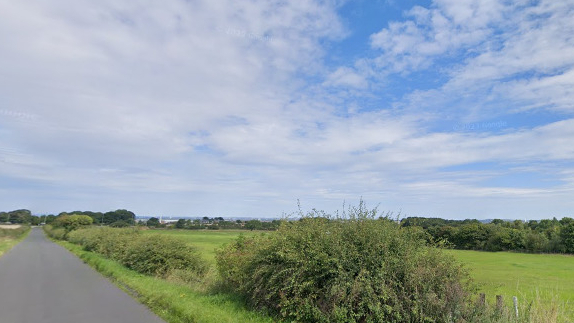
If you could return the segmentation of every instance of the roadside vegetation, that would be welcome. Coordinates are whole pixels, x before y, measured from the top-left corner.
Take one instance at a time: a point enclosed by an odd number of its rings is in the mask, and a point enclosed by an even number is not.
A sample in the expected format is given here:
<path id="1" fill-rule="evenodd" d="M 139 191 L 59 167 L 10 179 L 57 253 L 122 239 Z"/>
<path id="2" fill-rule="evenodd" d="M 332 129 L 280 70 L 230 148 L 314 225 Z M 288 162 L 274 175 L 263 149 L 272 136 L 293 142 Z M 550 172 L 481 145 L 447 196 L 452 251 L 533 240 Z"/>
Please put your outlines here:
<path id="1" fill-rule="evenodd" d="M 0 256 L 1 256 L 26 237 L 30 230 L 30 227 L 26 225 L 12 225 L 8 226 L 0 226 Z"/>
<path id="2" fill-rule="evenodd" d="M 366 210 L 362 204 L 339 217 L 314 212 L 297 221 L 282 221 L 277 232 L 233 231 L 144 230 L 133 228 L 117 229 L 84 224 L 67 231 L 65 221 L 54 221 L 53 226 L 46 226 L 46 231 L 53 237 L 68 240 L 61 243 L 131 293 L 169 322 L 486 322 L 570 322 L 566 310 L 568 303 L 557 299 L 549 301 L 545 295 L 520 302 L 518 320 L 511 306 L 497 307 L 490 294 L 485 304 L 477 303 L 478 286 L 460 262 L 455 250 L 442 251 L 441 245 L 430 243 L 425 229 L 413 226 L 402 226 L 388 216 L 379 216 L 375 210 Z M 216 253 L 213 249 L 227 241 Z"/>

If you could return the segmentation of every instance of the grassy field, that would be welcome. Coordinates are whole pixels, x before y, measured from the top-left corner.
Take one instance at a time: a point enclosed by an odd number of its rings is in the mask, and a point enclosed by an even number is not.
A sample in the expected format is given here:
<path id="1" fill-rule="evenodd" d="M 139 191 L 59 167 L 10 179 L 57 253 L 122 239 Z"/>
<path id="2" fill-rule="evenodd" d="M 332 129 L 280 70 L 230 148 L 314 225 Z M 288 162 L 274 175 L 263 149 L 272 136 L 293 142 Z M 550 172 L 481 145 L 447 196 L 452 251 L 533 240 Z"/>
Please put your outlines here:
<path id="1" fill-rule="evenodd" d="M 258 231 L 236 230 L 145 230 L 144 234 L 157 234 L 174 236 L 192 244 L 197 247 L 206 260 L 215 265 L 215 250 L 223 245 L 232 241 L 241 234 L 248 236 L 248 235 L 267 234 L 269 231 Z"/>
<path id="2" fill-rule="evenodd" d="M 148 230 L 143 234 L 150 235 L 167 235 L 181 239 L 198 247 L 202 255 L 213 267 L 206 279 L 193 285 L 189 285 L 180 281 L 164 280 L 139 274 L 99 255 L 84 251 L 79 247 L 66 242 L 59 242 L 75 253 L 106 276 L 110 277 L 121 287 L 137 293 L 136 297 L 168 322 L 271 322 L 275 319 L 246 308 L 240 299 L 235 296 L 209 288 L 215 274 L 215 251 L 223 245 L 232 241 L 240 235 L 273 234 L 268 232 L 234 231 Z M 531 316 L 526 322 L 570 322 L 574 317 L 570 304 L 574 303 L 574 262 L 573 256 L 520 254 L 502 252 L 496 253 L 450 250 L 446 251 L 466 265 L 475 281 L 480 287 L 480 291 L 487 293 L 487 303 L 493 305 L 495 301 L 495 295 L 503 295 L 510 306 L 514 295 L 519 297 L 521 317 Z M 527 310 L 529 304 L 533 304 L 534 315 Z"/>
<path id="3" fill-rule="evenodd" d="M 480 288 L 480 292 L 486 293 L 489 301 L 493 302 L 495 295 L 503 295 L 508 302 L 512 302 L 512 296 L 517 296 L 521 300 L 530 300 L 538 297 L 541 301 L 552 300 L 574 306 L 574 256 L 556 255 L 527 254 L 503 252 L 485 252 L 458 250 L 447 250 L 453 256 L 467 266 L 473 278 Z M 197 246 L 208 261 L 215 264 L 215 250 L 224 244 L 231 241 L 241 234 L 247 235 L 260 234 L 265 234 L 265 232 L 237 231 L 221 231 L 161 230 L 148 230 L 145 234 L 165 234 L 177 237 Z"/>
<path id="4" fill-rule="evenodd" d="M 4 232 L 0 232 L 0 257 L 18 243 L 26 237 L 29 232 L 29 230 L 25 232 L 20 236 L 13 236 L 9 230 L 14 230 L 19 228 L 21 226 L 1 226 L 0 230 L 5 230 Z"/>
<path id="5" fill-rule="evenodd" d="M 570 308 L 574 303 L 574 256 L 562 255 L 530 254 L 503 252 L 488 252 L 457 250 L 449 250 L 449 252 L 468 267 L 474 280 L 479 284 L 480 291 L 485 293 L 492 299 L 497 295 L 502 295 L 510 302 L 513 295 L 523 300 L 529 301 L 537 298 L 548 301 L 553 300 L 563 304 Z"/>

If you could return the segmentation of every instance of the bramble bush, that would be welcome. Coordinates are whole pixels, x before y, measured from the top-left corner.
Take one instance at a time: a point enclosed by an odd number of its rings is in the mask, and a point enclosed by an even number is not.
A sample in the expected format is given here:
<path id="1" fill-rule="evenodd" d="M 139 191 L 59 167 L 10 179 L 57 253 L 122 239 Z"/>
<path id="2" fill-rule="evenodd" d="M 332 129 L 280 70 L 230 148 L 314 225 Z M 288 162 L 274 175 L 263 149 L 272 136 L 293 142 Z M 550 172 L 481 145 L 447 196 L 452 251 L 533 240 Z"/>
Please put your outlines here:
<path id="1" fill-rule="evenodd" d="M 282 224 L 276 234 L 251 237 L 241 237 L 217 252 L 217 269 L 225 287 L 239 294 L 252 306 L 298 322 L 442 322 L 457 321 L 470 315 L 468 274 L 453 258 L 444 254 L 440 249 L 427 246 L 422 230 L 401 227 L 388 216 L 378 217 L 377 210 L 366 210 L 362 202 L 358 207 L 349 208 L 349 213 L 339 217 L 308 215 L 300 220 Z"/>

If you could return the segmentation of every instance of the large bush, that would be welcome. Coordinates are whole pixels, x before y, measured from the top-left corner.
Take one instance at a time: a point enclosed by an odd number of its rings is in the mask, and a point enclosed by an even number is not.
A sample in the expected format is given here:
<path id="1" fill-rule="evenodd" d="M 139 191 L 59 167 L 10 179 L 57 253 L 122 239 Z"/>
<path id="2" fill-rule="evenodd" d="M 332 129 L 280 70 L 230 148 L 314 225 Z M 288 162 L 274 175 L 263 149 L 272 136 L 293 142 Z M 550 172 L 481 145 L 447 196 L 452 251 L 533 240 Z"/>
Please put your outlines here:
<path id="1" fill-rule="evenodd" d="M 445 322 L 454 320 L 463 315 L 467 298 L 463 281 L 467 280 L 467 275 L 457 263 L 438 249 L 427 246 L 421 231 L 401 227 L 388 218 L 377 218 L 377 210 L 367 211 L 362 206 L 352 209 L 345 218 L 330 219 L 318 217 L 306 217 L 299 221 L 283 224 L 276 234 L 252 237 L 241 237 L 218 252 L 217 259 L 218 271 L 223 282 L 227 287 L 240 294 L 254 307 L 274 312 L 286 318 L 302 322 Z"/>
<path id="2" fill-rule="evenodd" d="M 176 238 L 165 236 L 150 236 L 141 234 L 137 229 L 122 229 L 102 227 L 95 227 L 71 232 L 67 237 L 70 242 L 81 245 L 85 250 L 99 253 L 107 257 L 118 261 L 127 267 L 144 274 L 166 277 L 175 271 L 186 270 L 200 276 L 206 272 L 208 267 L 200 255 L 197 249 Z"/>

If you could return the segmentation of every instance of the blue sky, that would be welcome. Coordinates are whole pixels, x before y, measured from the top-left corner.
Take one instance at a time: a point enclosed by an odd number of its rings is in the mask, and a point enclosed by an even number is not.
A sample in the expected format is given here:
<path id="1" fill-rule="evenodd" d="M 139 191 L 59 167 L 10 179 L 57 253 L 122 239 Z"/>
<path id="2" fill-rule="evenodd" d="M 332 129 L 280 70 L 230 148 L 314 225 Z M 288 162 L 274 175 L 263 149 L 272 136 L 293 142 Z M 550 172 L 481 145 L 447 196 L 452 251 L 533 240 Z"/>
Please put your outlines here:
<path id="1" fill-rule="evenodd" d="M 574 20 L 574 1 L 499 1 L 495 0 L 367 1 L 277 1 L 273 0 L 219 1 L 110 1 L 0 0 L 0 211 L 26 207 L 36 213 L 127 208 L 141 215 L 236 216 L 272 217 L 296 211 L 298 199 L 304 211 L 313 208 L 332 212 L 362 199 L 384 211 L 400 212 L 404 216 L 433 216 L 447 218 L 509 218 L 528 219 L 574 216 Z"/>

